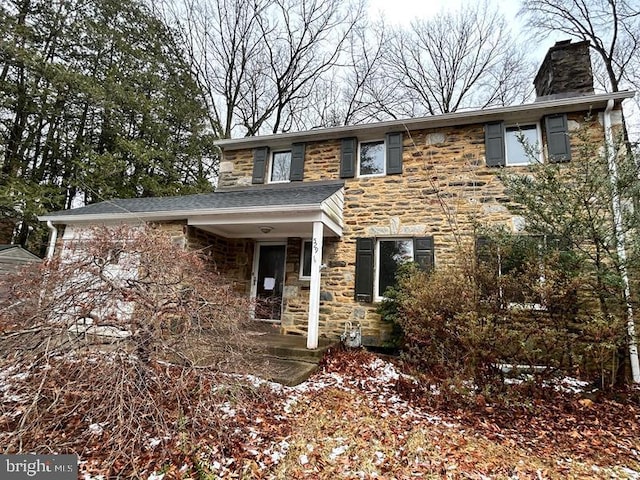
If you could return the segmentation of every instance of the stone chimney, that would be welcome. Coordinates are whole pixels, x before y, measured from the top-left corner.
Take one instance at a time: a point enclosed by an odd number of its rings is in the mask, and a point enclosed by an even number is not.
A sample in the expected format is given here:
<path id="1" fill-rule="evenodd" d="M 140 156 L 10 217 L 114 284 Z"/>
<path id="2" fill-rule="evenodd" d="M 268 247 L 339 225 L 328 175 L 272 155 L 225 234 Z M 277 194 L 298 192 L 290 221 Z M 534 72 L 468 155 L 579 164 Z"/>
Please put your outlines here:
<path id="1" fill-rule="evenodd" d="M 535 87 L 537 100 L 586 95 L 594 93 L 592 72 L 588 41 L 573 43 L 569 40 L 556 42 L 548 51 L 533 82 Z"/>

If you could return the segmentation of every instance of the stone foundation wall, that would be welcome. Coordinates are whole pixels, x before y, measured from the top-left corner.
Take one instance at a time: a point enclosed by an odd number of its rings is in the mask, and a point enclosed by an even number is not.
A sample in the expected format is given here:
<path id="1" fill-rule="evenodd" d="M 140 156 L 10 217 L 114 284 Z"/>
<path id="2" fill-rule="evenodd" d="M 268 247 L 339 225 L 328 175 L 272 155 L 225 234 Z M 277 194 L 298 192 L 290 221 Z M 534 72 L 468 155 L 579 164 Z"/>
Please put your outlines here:
<path id="1" fill-rule="evenodd" d="M 342 333 L 346 321 L 362 324 L 364 340 L 370 344 L 383 343 L 390 337 L 390 326 L 381 322 L 374 303 L 358 303 L 354 301 L 355 245 L 357 237 L 407 237 L 434 236 L 436 267 L 453 262 L 472 242 L 476 225 L 502 225 L 511 230 L 521 220 L 508 210 L 510 202 L 499 176 L 500 171 L 524 172 L 526 167 L 489 168 L 485 163 L 484 124 L 414 131 L 404 135 L 403 175 L 345 179 L 344 231 L 342 240 L 325 239 L 320 306 L 320 335 L 335 337 Z M 290 239 L 288 243 L 286 287 L 282 321 L 283 331 L 290 333 L 306 333 L 309 281 L 299 280 L 300 239 Z M 331 140 L 322 142 L 309 142 L 306 147 L 304 181 L 339 178 L 340 140 Z M 252 150 L 225 151 L 225 161 L 221 167 L 221 185 L 230 186 L 251 184 Z M 602 126 L 596 115 L 587 126 L 585 119 L 586 113 L 569 114 L 570 131 L 586 126 L 592 139 L 602 139 Z M 572 137 L 572 147 L 577 150 L 580 140 Z"/>

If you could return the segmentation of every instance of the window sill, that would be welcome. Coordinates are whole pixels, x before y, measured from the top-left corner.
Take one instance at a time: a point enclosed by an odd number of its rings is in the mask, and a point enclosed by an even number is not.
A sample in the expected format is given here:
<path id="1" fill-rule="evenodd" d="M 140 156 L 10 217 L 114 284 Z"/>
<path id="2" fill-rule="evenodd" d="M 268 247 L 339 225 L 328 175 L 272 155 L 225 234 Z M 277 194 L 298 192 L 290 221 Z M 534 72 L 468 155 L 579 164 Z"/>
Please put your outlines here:
<path id="1" fill-rule="evenodd" d="M 376 174 L 362 175 L 358 175 L 357 178 L 364 178 L 362 179 L 372 178 L 385 177 L 386 175 L 386 173 L 382 173 L 380 174 Z"/>
<path id="2" fill-rule="evenodd" d="M 284 184 L 291 183 L 291 181 L 289 180 L 282 180 L 280 181 L 269 181 L 268 184 Z"/>

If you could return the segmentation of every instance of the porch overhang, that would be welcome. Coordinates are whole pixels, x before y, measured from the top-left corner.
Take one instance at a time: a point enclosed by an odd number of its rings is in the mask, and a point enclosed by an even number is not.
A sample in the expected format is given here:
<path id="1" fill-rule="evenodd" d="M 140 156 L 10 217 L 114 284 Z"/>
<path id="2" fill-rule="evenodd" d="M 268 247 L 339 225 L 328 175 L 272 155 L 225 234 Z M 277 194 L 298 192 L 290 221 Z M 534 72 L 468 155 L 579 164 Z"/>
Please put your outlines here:
<path id="1" fill-rule="evenodd" d="M 40 216 L 39 220 L 61 225 L 76 225 L 184 221 L 191 226 L 228 238 L 280 239 L 290 237 L 312 237 L 314 223 L 319 222 L 323 224 L 323 235 L 329 237 L 342 237 L 344 195 L 342 182 L 325 181 L 321 182 L 301 182 L 282 185 L 263 185 L 223 190 L 208 194 L 174 197 L 127 199 L 118 199 Z"/>
<path id="2" fill-rule="evenodd" d="M 42 221 L 46 221 L 51 229 L 51 256 L 55 245 L 56 229 L 53 225 L 89 226 L 96 224 L 163 222 L 177 221 L 226 238 L 248 238 L 260 240 L 283 240 L 291 237 L 310 238 L 312 244 L 307 340 L 307 348 L 317 349 L 319 334 L 319 317 L 322 249 L 324 237 L 342 237 L 343 229 L 344 185 L 341 181 L 322 181 L 318 182 L 297 182 L 284 185 L 263 185 L 246 188 L 224 190 L 208 194 L 184 196 L 129 199 L 118 199 L 98 203 L 75 209 L 51 213 L 38 218 Z"/>
<path id="3" fill-rule="evenodd" d="M 293 237 L 310 238 L 312 235 L 314 222 L 321 222 L 323 226 L 323 236 L 328 237 L 342 237 L 342 218 L 334 218 L 326 212 L 322 205 L 307 205 L 292 207 L 286 211 L 279 209 L 275 211 L 267 208 L 258 209 L 254 212 L 245 212 L 233 211 L 208 215 L 189 216 L 186 224 L 226 238 L 239 238 L 274 239 Z"/>

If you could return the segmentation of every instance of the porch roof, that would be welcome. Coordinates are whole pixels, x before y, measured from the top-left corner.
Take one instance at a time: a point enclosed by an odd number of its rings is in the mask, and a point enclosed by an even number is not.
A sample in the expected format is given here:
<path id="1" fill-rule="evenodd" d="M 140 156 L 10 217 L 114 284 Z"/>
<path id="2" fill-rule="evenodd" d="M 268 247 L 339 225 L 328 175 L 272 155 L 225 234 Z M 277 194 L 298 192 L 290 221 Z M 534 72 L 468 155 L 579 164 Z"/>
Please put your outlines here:
<path id="1" fill-rule="evenodd" d="M 299 235 L 310 233 L 310 222 L 321 221 L 328 227 L 327 234 L 341 236 L 342 230 L 343 181 L 298 182 L 285 184 L 255 185 L 237 188 L 221 189 L 212 193 L 179 196 L 114 199 L 72 209 L 53 212 L 38 217 L 40 221 L 50 221 L 55 224 L 85 224 L 98 222 L 187 220 L 188 224 L 230 237 L 252 236 Z M 274 229 L 272 223 L 289 226 L 285 229 Z M 264 233 L 266 227 L 271 227 L 271 232 Z"/>

